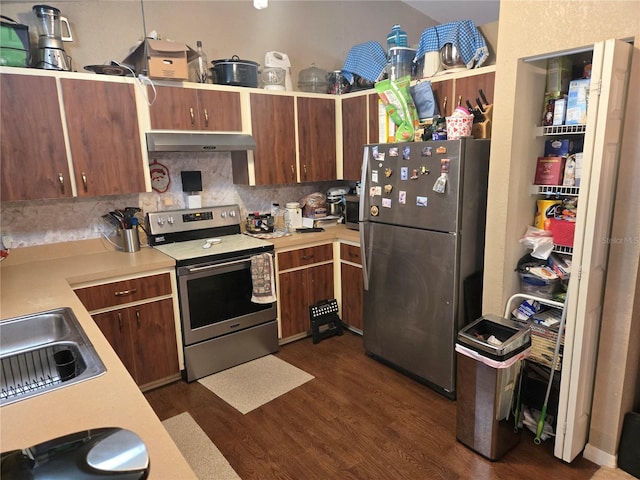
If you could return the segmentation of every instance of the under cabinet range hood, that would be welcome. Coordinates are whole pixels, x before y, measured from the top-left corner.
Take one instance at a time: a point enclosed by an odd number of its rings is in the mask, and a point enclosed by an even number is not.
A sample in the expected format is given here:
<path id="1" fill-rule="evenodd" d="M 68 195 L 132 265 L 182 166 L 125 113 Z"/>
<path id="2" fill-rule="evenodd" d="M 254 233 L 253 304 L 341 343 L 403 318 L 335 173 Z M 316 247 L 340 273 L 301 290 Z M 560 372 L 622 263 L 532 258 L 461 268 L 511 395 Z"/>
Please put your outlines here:
<path id="1" fill-rule="evenodd" d="M 256 146 L 255 141 L 252 136 L 248 134 L 232 133 L 203 133 L 181 132 L 150 132 L 146 134 L 148 152 L 221 152 L 254 150 Z"/>

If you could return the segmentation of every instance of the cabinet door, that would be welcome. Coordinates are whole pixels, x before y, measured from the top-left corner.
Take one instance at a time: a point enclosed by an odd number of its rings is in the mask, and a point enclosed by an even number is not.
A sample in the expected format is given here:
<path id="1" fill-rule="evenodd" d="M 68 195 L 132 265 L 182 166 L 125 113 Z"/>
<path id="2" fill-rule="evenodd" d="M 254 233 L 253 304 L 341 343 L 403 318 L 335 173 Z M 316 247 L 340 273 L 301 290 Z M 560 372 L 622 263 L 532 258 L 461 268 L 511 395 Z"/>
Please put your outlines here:
<path id="1" fill-rule="evenodd" d="M 251 93 L 250 97 L 252 133 L 256 143 L 254 155 L 256 185 L 295 184 L 297 180 L 295 135 L 294 97 L 290 96 Z"/>
<path id="2" fill-rule="evenodd" d="M 309 306 L 321 301 L 334 298 L 334 285 L 333 264 L 327 264 L 310 267 L 307 271 L 308 277 L 307 284 L 308 288 L 307 319 L 308 321 L 308 306 Z"/>
<path id="3" fill-rule="evenodd" d="M 74 292 L 89 311 L 92 311 L 138 301 L 149 298 L 157 297 L 165 295 L 170 295 L 172 291 L 170 275 L 166 273 L 156 275 L 125 280 L 76 289 Z"/>
<path id="4" fill-rule="evenodd" d="M 379 143 L 379 96 L 377 93 L 367 94 L 368 108 L 369 138 L 368 143 Z"/>
<path id="5" fill-rule="evenodd" d="M 495 71 L 483 74 L 456 79 L 455 83 L 456 97 L 456 103 L 461 96 L 462 98 L 462 106 L 466 105 L 466 100 L 470 101 L 475 108 L 476 104 L 475 98 L 480 98 L 479 91 L 481 88 L 489 103 L 493 104 L 494 93 Z"/>
<path id="6" fill-rule="evenodd" d="M 149 108 L 152 129 L 187 130 L 197 130 L 199 126 L 198 100 L 197 89 L 163 86 L 156 86 L 156 95 L 154 103 Z M 150 86 L 147 90 L 149 98 L 153 98 L 154 93 Z"/>
<path id="7" fill-rule="evenodd" d="M 143 304 L 133 307 L 129 307 L 131 327 L 136 347 L 134 352 L 137 374 L 136 380 L 139 385 L 147 384 L 179 373 L 177 346 L 173 310 L 173 303 L 171 298 L 159 301 Z"/>
<path id="8" fill-rule="evenodd" d="M 204 90 L 196 90 L 198 95 L 198 117 L 200 130 L 219 131 L 231 131 L 238 132 L 242 131 L 242 120 L 241 113 L 240 94 L 236 92 L 227 92 L 202 89 Z"/>
<path id="9" fill-rule="evenodd" d="M 353 265 L 342 263 L 341 268 L 342 321 L 347 324 L 358 329 L 363 330 L 363 282 L 362 269 Z"/>
<path id="10" fill-rule="evenodd" d="M 343 179 L 348 180 L 356 181 L 361 179 L 361 169 L 363 154 L 363 146 L 368 143 L 367 128 L 368 119 L 367 116 L 367 96 L 357 96 L 359 97 L 346 98 L 342 100 L 342 126 L 343 148 Z"/>
<path id="11" fill-rule="evenodd" d="M 301 182 L 312 182 L 332 180 L 336 180 L 336 133 L 335 100 L 329 99 L 298 97 L 297 102 L 297 112 L 299 147 L 300 178 Z"/>
<path id="12" fill-rule="evenodd" d="M 457 101 L 458 100 L 453 98 L 453 80 L 446 80 L 444 81 L 432 82 L 432 89 L 434 94 L 434 98 L 437 104 L 441 116 L 450 116 L 455 108 Z M 446 99 L 446 108 L 444 108 L 445 101 Z"/>
<path id="13" fill-rule="evenodd" d="M 304 333 L 310 330 L 310 324 L 307 299 L 307 275 L 305 270 L 300 270 L 284 273 L 279 275 L 279 280 L 280 294 L 279 293 L 280 304 L 281 338 L 285 338 L 302 333 Z"/>
<path id="14" fill-rule="evenodd" d="M 1 180 L 0 193 L 2 201 L 25 200 L 72 197 L 72 192 L 56 84 L 55 78 L 23 75 L 0 74 L 0 96 Z"/>
<path id="15" fill-rule="evenodd" d="M 134 86 L 130 84 L 100 81 L 68 79 L 64 78 L 61 82 L 67 127 L 78 192 L 78 196 L 115 195 L 144 192 L 146 188 L 135 96 Z"/>
<path id="16" fill-rule="evenodd" d="M 92 317 L 126 368 L 137 383 L 138 381 L 133 351 L 133 346 L 129 322 L 129 309 L 122 309 L 93 315 Z"/>

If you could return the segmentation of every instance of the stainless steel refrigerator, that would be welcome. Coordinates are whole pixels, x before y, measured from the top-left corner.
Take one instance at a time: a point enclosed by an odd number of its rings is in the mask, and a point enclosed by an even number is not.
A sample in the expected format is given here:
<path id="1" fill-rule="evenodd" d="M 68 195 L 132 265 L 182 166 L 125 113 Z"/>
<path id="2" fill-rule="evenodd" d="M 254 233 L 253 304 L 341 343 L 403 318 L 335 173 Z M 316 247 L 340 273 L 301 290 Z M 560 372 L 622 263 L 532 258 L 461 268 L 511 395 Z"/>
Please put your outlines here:
<path id="1" fill-rule="evenodd" d="M 359 223 L 363 261 L 364 289 L 364 318 L 363 339 L 366 352 L 375 358 L 389 364 L 451 398 L 455 398 L 455 340 L 457 332 L 466 324 L 464 280 L 483 269 L 483 261 L 490 140 L 476 140 L 469 137 L 458 140 L 369 145 L 364 146 Z"/>

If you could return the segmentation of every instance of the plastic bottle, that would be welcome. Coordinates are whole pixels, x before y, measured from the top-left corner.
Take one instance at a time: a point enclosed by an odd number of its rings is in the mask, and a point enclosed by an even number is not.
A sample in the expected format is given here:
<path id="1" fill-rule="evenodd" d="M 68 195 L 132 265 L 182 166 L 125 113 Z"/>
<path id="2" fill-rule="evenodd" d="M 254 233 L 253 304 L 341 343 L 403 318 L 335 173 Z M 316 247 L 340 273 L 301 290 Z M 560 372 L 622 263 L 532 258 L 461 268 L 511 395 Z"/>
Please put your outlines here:
<path id="1" fill-rule="evenodd" d="M 194 60 L 195 76 L 195 81 L 198 83 L 207 83 L 208 75 L 208 64 L 207 57 L 202 48 L 202 43 L 199 39 L 197 42 L 197 48 L 198 58 Z"/>
<path id="2" fill-rule="evenodd" d="M 391 31 L 387 36 L 387 44 L 388 52 L 391 48 L 398 47 L 407 47 L 407 33 L 401 29 L 400 24 L 394 24 Z"/>

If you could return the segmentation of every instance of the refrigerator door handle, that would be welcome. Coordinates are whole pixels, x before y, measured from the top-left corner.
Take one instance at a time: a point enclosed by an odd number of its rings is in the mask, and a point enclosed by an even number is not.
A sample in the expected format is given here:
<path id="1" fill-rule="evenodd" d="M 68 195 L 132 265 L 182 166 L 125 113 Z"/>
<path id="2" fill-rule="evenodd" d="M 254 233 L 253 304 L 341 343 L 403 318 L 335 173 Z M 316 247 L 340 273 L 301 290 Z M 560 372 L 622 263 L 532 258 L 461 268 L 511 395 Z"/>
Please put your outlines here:
<path id="1" fill-rule="evenodd" d="M 364 291 L 369 289 L 369 278 L 367 264 L 367 255 L 365 237 L 365 232 L 366 228 L 364 215 L 365 203 L 362 197 L 368 195 L 367 178 L 369 155 L 369 146 L 364 145 L 363 158 L 361 174 L 361 198 L 359 202 L 359 212 L 358 219 L 360 223 L 359 227 L 360 237 L 361 259 L 363 278 Z"/>

